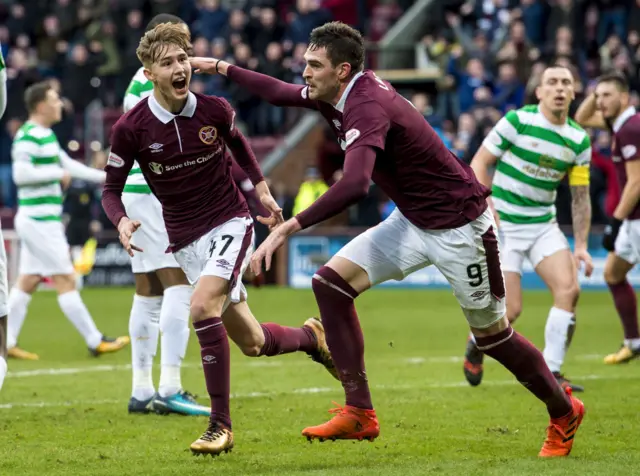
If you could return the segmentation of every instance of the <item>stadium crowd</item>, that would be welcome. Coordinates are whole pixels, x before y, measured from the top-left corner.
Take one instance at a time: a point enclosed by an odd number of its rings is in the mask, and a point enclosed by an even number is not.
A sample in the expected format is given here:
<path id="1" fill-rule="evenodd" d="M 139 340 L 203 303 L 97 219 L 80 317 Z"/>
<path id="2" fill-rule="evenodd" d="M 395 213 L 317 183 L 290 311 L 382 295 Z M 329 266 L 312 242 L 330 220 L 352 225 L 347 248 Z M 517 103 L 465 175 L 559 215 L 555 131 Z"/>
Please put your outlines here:
<path id="1" fill-rule="evenodd" d="M 544 67 L 551 64 L 567 65 L 573 71 L 577 87 L 576 99 L 571 110 L 572 115 L 584 97 L 593 90 L 596 76 L 614 69 L 624 73 L 628 78 L 633 92 L 633 105 L 639 105 L 640 39 L 640 0 L 514 0 L 470 1 L 443 5 L 431 24 L 444 26 L 423 37 L 421 53 L 422 64 L 437 64 L 446 75 L 436 97 L 420 93 L 413 94 L 411 99 L 460 159 L 469 163 L 489 130 L 506 111 L 536 102 L 535 89 Z M 593 224 L 604 223 L 615 207 L 619 192 L 610 159 L 610 138 L 607 132 L 592 134 L 593 154 L 591 191 L 594 208 Z M 569 190 L 566 184 L 558 192 L 558 219 L 561 224 L 571 224 Z"/>
<path id="2" fill-rule="evenodd" d="M 195 56 L 215 56 L 287 81 L 301 82 L 306 41 L 312 29 L 330 19 L 338 19 L 367 30 L 368 0 L 184 0 L 6 0 L 0 3 L 0 40 L 8 69 L 9 105 L 0 125 L 0 183 L 3 206 L 15 205 L 15 190 L 12 184 L 10 146 L 13 135 L 26 116 L 21 94 L 27 85 L 43 77 L 56 78 L 65 100 L 65 119 L 54 128 L 63 144 L 82 135 L 85 108 L 97 98 L 105 108 L 119 108 L 129 81 L 140 65 L 134 53 L 149 16 L 164 12 L 178 14 L 191 26 Z M 461 160 L 469 162 L 488 131 L 507 110 L 535 101 L 535 85 L 545 65 L 556 63 L 571 66 L 579 87 L 574 110 L 599 74 L 612 68 L 627 73 L 634 91 L 638 90 L 640 59 L 640 0 L 473 0 L 436 2 L 417 55 L 417 67 L 436 64 L 444 74 L 435 94 L 412 90 L 403 91 Z M 284 110 L 267 104 L 218 76 L 197 76 L 192 83 L 192 90 L 222 96 L 232 101 L 250 136 L 281 134 L 286 128 Z M 604 223 L 619 194 L 609 158 L 610 150 L 608 134 L 603 132 L 593 136 L 592 194 L 595 224 Z M 371 226 L 387 216 L 394 207 L 372 186 L 370 197 L 354 208 L 349 218 L 350 225 Z M 342 160 L 341 150 L 329 132 L 319 151 L 317 168 L 307 174 L 311 182 L 319 176 L 330 185 Z M 558 220 L 564 224 L 570 224 L 569 193 L 565 185 L 558 192 Z M 296 196 L 279 184 L 273 186 L 288 210 L 294 210 Z M 411 1 L 396 2 L 402 10 L 410 7 Z M 640 102 L 634 92 L 634 103 Z"/>
<path id="3" fill-rule="evenodd" d="M 22 95 L 28 85 L 42 78 L 56 78 L 65 100 L 65 120 L 54 128 L 62 144 L 82 136 L 84 110 L 97 98 L 104 108 L 119 108 L 130 80 L 140 66 L 135 52 L 148 20 L 159 12 L 175 14 L 186 20 L 192 30 L 194 54 L 204 56 L 213 55 L 288 81 L 300 81 L 307 38 L 313 28 L 331 19 L 338 19 L 354 25 L 358 22 L 357 10 L 363 11 L 364 0 L 296 0 L 286 1 L 264 0 L 125 0 L 9 0 L 0 2 L 0 41 L 7 63 L 9 104 L 0 124 L 0 181 L 3 205 L 11 207 L 15 204 L 15 190 L 12 185 L 10 147 L 12 138 L 26 117 Z M 218 77 L 197 77 L 192 84 L 192 90 L 225 97 L 234 104 L 250 135 L 274 134 L 283 132 L 284 115 L 282 111 L 254 98 Z"/>

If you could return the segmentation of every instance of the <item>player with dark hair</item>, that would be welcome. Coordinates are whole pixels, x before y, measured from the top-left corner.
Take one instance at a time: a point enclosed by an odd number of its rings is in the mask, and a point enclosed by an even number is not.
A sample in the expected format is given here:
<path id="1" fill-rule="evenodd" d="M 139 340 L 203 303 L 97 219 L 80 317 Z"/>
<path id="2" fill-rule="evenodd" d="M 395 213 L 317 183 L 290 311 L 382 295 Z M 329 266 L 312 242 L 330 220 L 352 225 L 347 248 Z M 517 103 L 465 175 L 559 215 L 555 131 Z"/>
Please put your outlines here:
<path id="1" fill-rule="evenodd" d="M 585 99 L 576 113 L 576 119 L 582 126 L 613 130 L 612 159 L 622 194 L 603 238 L 603 247 L 609 252 L 605 265 L 604 276 L 613 298 L 624 332 L 624 343 L 618 351 L 606 356 L 604 360 L 605 364 L 615 364 L 626 363 L 640 356 L 640 334 L 638 322 L 637 299 L 633 288 L 627 279 L 627 274 L 640 260 L 640 115 L 630 103 L 629 86 L 625 77 L 617 72 L 601 76 L 598 80 L 595 92 Z"/>
<path id="2" fill-rule="evenodd" d="M 398 207 L 388 219 L 355 238 L 314 275 L 312 285 L 326 331 L 326 338 L 346 395 L 346 406 L 334 410 L 335 416 L 327 423 L 302 430 L 308 439 L 375 439 L 379 434 L 379 425 L 372 403 L 364 363 L 364 341 L 354 303 L 356 297 L 374 285 L 392 279 L 400 280 L 418 269 L 434 264 L 448 279 L 476 338 L 478 347 L 501 363 L 547 406 L 551 420 L 540 456 L 567 456 L 571 450 L 575 433 L 584 415 L 584 404 L 560 387 L 537 349 L 511 328 L 505 314 L 505 292 L 493 217 L 486 201 L 489 191 L 477 181 L 472 170 L 449 151 L 417 110 L 386 82 L 364 68 L 365 44 L 359 31 L 339 22 L 332 22 L 313 30 L 305 56 L 307 65 L 303 73 L 307 86 L 293 85 L 210 58 L 193 58 L 192 63 L 197 72 L 219 73 L 275 105 L 304 107 L 320 111 L 335 132 L 345 153 L 344 176 L 309 208 L 276 228 L 254 254 L 252 261 L 253 272 L 259 272 L 263 261 L 269 269 L 273 252 L 285 242 L 287 236 L 334 216 L 365 196 L 372 178 Z"/>
<path id="3" fill-rule="evenodd" d="M 240 277 L 250 262 L 253 225 L 246 203 L 231 176 L 231 158 L 225 151 L 228 146 L 255 186 L 259 199 L 271 214 L 267 222 L 272 226 L 282 221 L 281 211 L 271 194 L 246 139 L 235 125 L 235 112 L 225 99 L 190 92 L 191 69 L 187 52 L 191 48 L 189 31 L 178 24 L 162 23 L 144 35 L 137 50 L 138 57 L 144 66 L 145 77 L 153 83 L 153 92 L 119 119 L 112 129 L 111 150 L 106 167 L 107 177 L 102 202 L 107 215 L 119 231 L 121 242 L 130 255 L 145 253 L 135 242 L 135 232 L 147 225 L 144 217 L 134 221 L 127 214 L 121 197 L 128 175 L 136 160 L 150 189 L 160 202 L 168 238 L 168 247 L 194 289 L 190 302 L 190 313 L 200 345 L 203 369 L 211 404 L 210 420 L 206 431 L 190 447 L 195 454 L 217 454 L 228 451 L 234 446 L 229 405 L 230 365 L 228 336 L 232 339 L 247 356 L 272 356 L 299 351 L 305 352 L 335 374 L 320 321 L 311 317 L 299 328 L 286 327 L 273 323 L 259 324 L 246 303 L 247 294 Z"/>

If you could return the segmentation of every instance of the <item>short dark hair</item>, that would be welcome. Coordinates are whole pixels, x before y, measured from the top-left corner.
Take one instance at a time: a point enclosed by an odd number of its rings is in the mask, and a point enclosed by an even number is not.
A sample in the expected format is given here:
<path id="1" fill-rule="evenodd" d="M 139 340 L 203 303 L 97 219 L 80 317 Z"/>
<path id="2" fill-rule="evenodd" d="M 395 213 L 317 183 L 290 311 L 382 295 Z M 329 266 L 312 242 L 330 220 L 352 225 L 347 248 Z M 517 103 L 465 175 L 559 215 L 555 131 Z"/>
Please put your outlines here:
<path id="1" fill-rule="evenodd" d="M 179 17 L 175 15 L 163 13 L 157 15 L 151 19 L 147 26 L 145 31 L 147 32 L 153 29 L 158 25 L 162 23 L 182 24 L 186 22 Z"/>
<path id="2" fill-rule="evenodd" d="M 614 83 L 619 91 L 624 92 L 629 92 L 629 84 L 627 79 L 625 75 L 621 73 L 617 72 L 610 72 L 602 75 L 597 78 L 597 84 L 609 82 Z"/>
<path id="3" fill-rule="evenodd" d="M 40 103 L 46 100 L 48 91 L 54 89 L 50 81 L 42 81 L 33 84 L 26 89 L 24 95 L 24 99 L 27 110 L 29 114 L 33 113 L 37 107 Z"/>
<path id="4" fill-rule="evenodd" d="M 334 67 L 342 63 L 349 63 L 353 73 L 362 71 L 364 67 L 365 50 L 363 37 L 359 31 L 341 22 L 336 21 L 325 24 L 314 29 L 311 33 L 309 43 L 309 48 L 312 49 L 326 48 L 328 58 Z"/>

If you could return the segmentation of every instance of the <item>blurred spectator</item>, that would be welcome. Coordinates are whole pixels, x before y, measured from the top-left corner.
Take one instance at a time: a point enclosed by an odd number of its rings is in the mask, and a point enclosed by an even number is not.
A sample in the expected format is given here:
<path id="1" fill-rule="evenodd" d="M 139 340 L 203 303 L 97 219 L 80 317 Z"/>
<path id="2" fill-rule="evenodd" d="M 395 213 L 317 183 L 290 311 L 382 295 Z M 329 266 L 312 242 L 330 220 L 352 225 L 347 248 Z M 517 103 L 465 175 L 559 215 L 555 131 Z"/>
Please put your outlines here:
<path id="1" fill-rule="evenodd" d="M 328 186 L 321 178 L 316 167 L 310 167 L 305 171 L 305 176 L 296 196 L 292 213 L 294 216 L 306 209 L 328 190 Z"/>
<path id="2" fill-rule="evenodd" d="M 457 130 L 457 134 L 453 143 L 452 151 L 454 152 L 459 159 L 467 163 L 470 163 L 473 156 L 483 140 L 477 134 L 478 129 L 476 120 L 472 114 L 466 113 L 462 113 L 459 118 Z"/>
<path id="3" fill-rule="evenodd" d="M 228 24 L 226 25 L 218 36 L 224 39 L 229 46 L 235 47 L 241 43 L 249 43 L 249 38 L 247 32 L 247 18 L 244 12 L 240 9 L 236 9 L 231 11 Z"/>
<path id="4" fill-rule="evenodd" d="M 225 27 L 229 18 L 229 14 L 221 5 L 219 0 L 200 0 L 198 3 L 196 19 L 192 28 L 192 33 L 197 36 L 201 36 L 210 41 L 219 36 Z"/>
<path id="5" fill-rule="evenodd" d="M 274 106 L 263 100 L 257 111 L 256 128 L 256 133 L 260 134 L 271 135 L 279 132 L 284 122 L 284 112 L 283 108 Z M 268 44 L 264 58 L 259 65 L 259 71 L 269 76 L 285 81 L 287 81 L 289 75 L 286 69 L 283 65 L 283 53 L 281 44 L 277 42 L 272 42 Z"/>
<path id="6" fill-rule="evenodd" d="M 465 68 L 462 68 L 458 61 L 461 55 L 461 51 L 454 51 L 449 64 L 448 73 L 451 77 L 450 82 L 456 86 L 456 94 L 452 104 L 453 108 L 452 112 L 454 117 L 471 109 L 476 102 L 483 102 L 488 103 L 491 99 L 489 78 L 485 71 L 484 65 L 479 59 L 473 58 L 468 61 Z"/>
<path id="7" fill-rule="evenodd" d="M 252 42 L 253 50 L 260 55 L 264 55 L 268 44 L 275 43 L 280 44 L 284 36 L 284 28 L 280 23 L 277 17 L 275 10 L 271 8 L 261 8 L 255 29 L 256 32 Z M 282 53 L 281 51 L 279 60 L 282 64 Z"/>
<path id="8" fill-rule="evenodd" d="M 525 87 L 517 76 L 515 65 L 509 62 L 505 62 L 499 66 L 498 72 L 498 76 L 494 84 L 493 91 L 493 105 L 505 114 L 508 110 L 519 108 L 521 104 L 524 104 L 525 91 Z"/>
<path id="9" fill-rule="evenodd" d="M 321 25 L 326 22 L 331 20 L 331 16 L 328 11 L 320 7 L 320 2 L 317 0 L 296 0 L 295 7 L 289 16 L 289 26 L 287 30 L 286 37 L 292 44 L 301 43 L 306 43 L 312 30 L 316 27 Z"/>

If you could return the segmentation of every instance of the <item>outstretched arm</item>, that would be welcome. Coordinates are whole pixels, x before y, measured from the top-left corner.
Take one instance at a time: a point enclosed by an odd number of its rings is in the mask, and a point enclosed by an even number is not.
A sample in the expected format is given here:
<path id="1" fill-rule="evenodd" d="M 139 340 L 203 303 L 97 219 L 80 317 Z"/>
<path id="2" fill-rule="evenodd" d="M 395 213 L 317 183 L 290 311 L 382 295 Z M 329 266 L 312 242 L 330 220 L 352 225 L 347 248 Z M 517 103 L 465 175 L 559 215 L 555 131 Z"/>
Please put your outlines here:
<path id="1" fill-rule="evenodd" d="M 33 158 L 39 151 L 37 144 L 23 139 L 18 138 L 13 141 L 11 156 L 12 156 L 12 176 L 14 181 L 17 186 L 31 186 L 41 184 L 48 182 L 58 182 L 62 180 L 65 174 L 64 170 L 57 166 L 53 167 L 45 164 L 39 164 Z"/>
<path id="2" fill-rule="evenodd" d="M 214 58 L 204 58 L 196 57 L 190 59 L 192 67 L 196 68 L 196 73 L 220 74 L 225 76 L 257 96 L 276 106 L 297 107 L 307 108 L 317 110 L 317 102 L 308 98 L 308 91 L 307 87 L 284 82 L 266 75 L 245 69 Z"/>
<path id="3" fill-rule="evenodd" d="M 61 150 L 60 155 L 61 165 L 72 177 L 81 179 L 95 183 L 105 183 L 106 175 L 105 171 L 99 170 L 85 165 L 80 162 L 75 160 L 68 156 L 68 155 L 65 151 Z"/>
<path id="4" fill-rule="evenodd" d="M 362 146 L 346 151 L 342 178 L 338 181 L 309 207 L 300 213 L 294 218 L 299 224 L 299 229 L 305 229 L 334 216 L 356 203 L 367 195 L 376 158 L 376 150 L 369 146 Z"/>
<path id="5" fill-rule="evenodd" d="M 232 169 L 231 171 L 233 179 L 248 203 L 254 203 L 257 209 L 256 211 L 258 215 L 264 217 L 269 216 L 270 212 L 262 205 L 256 191 L 255 187 L 242 168 L 238 164 L 236 160 L 232 159 Z"/>
<path id="6" fill-rule="evenodd" d="M 321 222 L 339 213 L 366 196 L 369 186 L 376 159 L 376 147 L 369 145 L 362 145 L 348 149 L 345 156 L 344 173 L 343 177 L 309 207 L 295 217 L 288 220 L 274 230 L 253 254 L 251 260 L 251 268 L 256 275 L 260 274 L 263 260 L 266 266 L 267 272 L 270 268 L 272 257 L 276 250 L 284 244 L 288 236 L 300 230 Z"/>
<path id="7" fill-rule="evenodd" d="M 225 140 L 235 159 L 238 164 L 246 174 L 254 186 L 256 195 L 263 206 L 271 214 L 267 219 L 265 214 L 261 222 L 270 226 L 274 226 L 283 222 L 282 211 L 275 200 L 272 196 L 253 152 L 247 140 L 241 132 L 235 126 L 235 112 L 226 100 L 220 99 L 226 109 L 228 123 L 223 130 Z"/>

